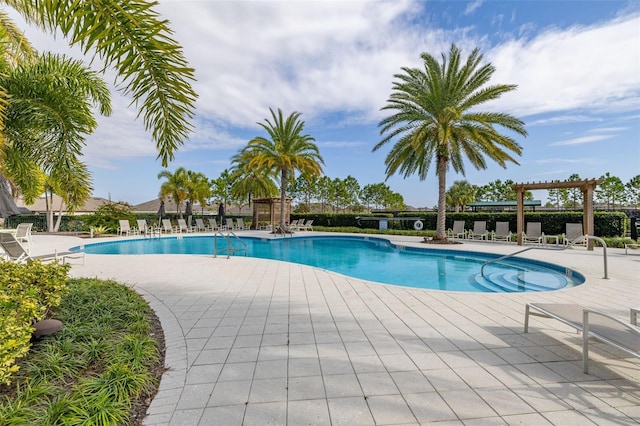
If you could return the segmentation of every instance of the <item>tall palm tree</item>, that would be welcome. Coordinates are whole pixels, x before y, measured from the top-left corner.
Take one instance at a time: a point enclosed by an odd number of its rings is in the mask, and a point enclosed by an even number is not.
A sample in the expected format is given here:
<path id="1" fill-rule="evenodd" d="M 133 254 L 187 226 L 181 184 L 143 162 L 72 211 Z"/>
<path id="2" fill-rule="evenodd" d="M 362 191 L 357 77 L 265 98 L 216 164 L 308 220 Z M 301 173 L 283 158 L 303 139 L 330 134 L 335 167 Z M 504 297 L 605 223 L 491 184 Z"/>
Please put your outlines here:
<path id="1" fill-rule="evenodd" d="M 190 83 L 194 78 L 194 70 L 189 68 L 179 45 L 172 39 L 168 21 L 161 19 L 154 9 L 156 2 L 148 0 L 84 0 L 80 1 L 62 0 L 43 1 L 37 0 L 2 0 L 1 3 L 12 7 L 29 23 L 53 34 L 58 29 L 71 45 L 78 45 L 86 55 L 94 51 L 107 67 L 112 67 L 116 70 L 123 92 L 132 96 L 132 103 L 138 108 L 146 129 L 150 130 L 155 141 L 163 167 L 174 158 L 174 153 L 190 132 L 196 96 Z M 0 33 L 0 44 L 12 44 L 1 53 L 11 55 L 13 61 L 19 61 L 30 48 L 4 10 L 0 10 L 0 26 L 5 27 Z M 0 122 L 4 114 L 7 98 L 4 85 L 0 85 Z"/>
<path id="2" fill-rule="evenodd" d="M 51 196 L 51 188 L 65 200 L 66 194 L 72 194 L 76 201 L 64 200 L 68 209 L 73 209 L 73 204 L 82 205 L 90 196 L 92 188 L 90 175 L 79 159 L 85 142 L 85 136 L 95 130 L 97 123 L 92 112 L 95 107 L 103 116 L 111 113 L 110 95 L 106 83 L 94 72 L 86 68 L 81 62 L 61 55 L 35 53 L 17 62 L 6 61 L 6 55 L 0 55 L 0 85 L 7 96 L 0 134 L 3 143 L 0 149 L 0 172 L 13 184 L 13 196 L 17 196 L 18 188 L 28 203 L 45 192 Z M 61 178 L 44 188 L 44 175 Z M 56 230 L 49 213 L 48 230 Z"/>
<path id="3" fill-rule="evenodd" d="M 294 179 L 296 170 L 302 173 L 316 176 L 322 173 L 323 160 L 313 137 L 302 133 L 304 129 L 304 122 L 299 119 L 301 114 L 297 112 L 292 113 L 285 119 L 280 108 L 276 113 L 270 108 L 272 120 L 265 119 L 265 123 L 258 123 L 268 134 L 270 138 L 256 137 L 250 141 L 239 155 L 245 155 L 250 159 L 247 164 L 248 169 L 254 168 L 258 170 L 268 170 L 280 175 L 280 229 L 285 229 L 286 192 L 289 181 Z"/>
<path id="4" fill-rule="evenodd" d="M 158 179 L 166 178 L 167 180 L 161 184 L 159 196 L 162 199 L 169 197 L 173 200 L 176 205 L 177 210 L 176 212 L 182 219 L 182 203 L 187 199 L 188 193 L 188 175 L 187 170 L 183 167 L 179 167 L 172 173 L 168 170 L 162 170 L 158 175 Z"/>
<path id="5" fill-rule="evenodd" d="M 374 152 L 398 136 L 397 141 L 388 154 L 385 160 L 387 178 L 399 171 L 405 178 L 418 172 L 420 180 L 426 180 L 431 162 L 435 159 L 438 182 L 438 210 L 436 240 L 446 240 L 446 174 L 449 167 L 463 175 L 465 160 L 477 169 L 487 168 L 485 157 L 490 158 L 506 169 L 506 162 L 518 163 L 506 150 L 521 156 L 521 147 L 512 137 L 499 133 L 494 126 L 498 125 L 523 136 L 527 134 L 522 121 L 506 113 L 478 111 L 479 106 L 515 89 L 514 85 L 487 85 L 495 69 L 490 63 L 481 64 L 483 58 L 478 49 L 474 49 L 465 62 L 461 61 L 460 50 L 452 44 L 448 58 L 442 53 L 442 63 L 428 53 L 422 53 L 423 69 L 402 67 L 402 73 L 394 75 L 393 92 L 383 109 L 396 111 L 379 123 L 382 135 L 387 135 L 373 148 Z"/>
<path id="6" fill-rule="evenodd" d="M 198 202 L 201 207 L 202 212 L 206 203 L 206 202 L 211 196 L 210 180 L 202 173 L 189 170 L 187 173 L 187 198 L 191 203 Z"/>
<path id="7" fill-rule="evenodd" d="M 231 195 L 238 200 L 247 200 L 250 206 L 253 197 L 271 197 L 278 193 L 278 189 L 274 179 L 273 172 L 269 170 L 263 170 L 248 167 L 252 159 L 251 152 L 245 151 L 241 151 L 232 157 L 232 161 L 233 167 L 230 174 L 230 180 L 233 182 L 231 188 Z M 254 213 L 251 225 L 252 229 L 257 229 L 257 212 L 254 208 Z"/>

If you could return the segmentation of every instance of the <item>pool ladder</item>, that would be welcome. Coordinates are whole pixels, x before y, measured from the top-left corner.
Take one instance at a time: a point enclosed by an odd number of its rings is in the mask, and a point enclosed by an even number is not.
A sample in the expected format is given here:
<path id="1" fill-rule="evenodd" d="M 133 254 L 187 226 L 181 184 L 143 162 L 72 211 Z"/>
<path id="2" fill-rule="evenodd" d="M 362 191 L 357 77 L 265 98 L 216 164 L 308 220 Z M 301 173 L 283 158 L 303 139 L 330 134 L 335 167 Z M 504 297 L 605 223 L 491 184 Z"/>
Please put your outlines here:
<path id="1" fill-rule="evenodd" d="M 572 247 L 572 246 L 585 240 L 594 240 L 599 241 L 603 248 L 604 270 L 604 279 L 608 279 L 607 256 L 607 247 L 606 243 L 603 239 L 599 237 L 586 235 L 583 235 L 578 237 L 574 240 L 570 242 L 568 246 L 560 248 L 531 246 L 513 253 L 502 256 L 498 258 L 489 260 L 483 263 L 481 267 L 481 275 L 484 279 L 484 268 L 489 264 L 498 262 L 507 258 L 509 258 L 521 253 L 534 249 L 549 250 L 562 251 Z"/>
<path id="2" fill-rule="evenodd" d="M 228 231 L 226 235 L 221 231 L 216 231 L 214 235 L 214 259 L 219 254 L 226 254 L 227 260 L 231 255 L 235 255 L 239 252 L 244 252 L 244 256 L 247 256 L 247 247 L 246 243 L 241 240 L 234 232 Z M 223 237 L 226 243 L 224 248 L 218 248 L 218 236 Z"/>

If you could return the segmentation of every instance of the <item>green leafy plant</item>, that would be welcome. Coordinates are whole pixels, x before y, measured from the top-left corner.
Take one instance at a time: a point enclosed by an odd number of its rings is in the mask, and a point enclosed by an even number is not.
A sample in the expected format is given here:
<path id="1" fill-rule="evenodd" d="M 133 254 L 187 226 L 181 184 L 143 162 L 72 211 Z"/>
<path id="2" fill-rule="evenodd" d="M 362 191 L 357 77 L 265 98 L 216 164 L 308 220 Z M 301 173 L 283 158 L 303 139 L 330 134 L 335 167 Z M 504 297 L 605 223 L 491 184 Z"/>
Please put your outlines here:
<path id="1" fill-rule="evenodd" d="M 38 261 L 31 261 L 25 264 L 2 261 L 0 267 L 0 383 L 10 384 L 11 376 L 20 369 L 15 360 L 23 356 L 30 350 L 30 341 L 33 330 L 33 323 L 43 319 L 51 309 L 59 305 L 67 290 L 66 282 L 70 265 L 61 265 L 56 263 L 44 264 Z"/>
<path id="2" fill-rule="evenodd" d="M 67 281 L 69 290 L 56 310 L 56 315 L 65 325 L 61 331 L 35 344 L 26 356 L 20 360 L 20 369 L 15 375 L 13 384 L 0 390 L 0 424 L 131 424 L 135 405 L 151 397 L 157 386 L 162 370 L 162 359 L 158 341 L 152 333 L 151 311 L 144 299 L 127 287 L 114 282 L 94 279 L 73 279 Z"/>

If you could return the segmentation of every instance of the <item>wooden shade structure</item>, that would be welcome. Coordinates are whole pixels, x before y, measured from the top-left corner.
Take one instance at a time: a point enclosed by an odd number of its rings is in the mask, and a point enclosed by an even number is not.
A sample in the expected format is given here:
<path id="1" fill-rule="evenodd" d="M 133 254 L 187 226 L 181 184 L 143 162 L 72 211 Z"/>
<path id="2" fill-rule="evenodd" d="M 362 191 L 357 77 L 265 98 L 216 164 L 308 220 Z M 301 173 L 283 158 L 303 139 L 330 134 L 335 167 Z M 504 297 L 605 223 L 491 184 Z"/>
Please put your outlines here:
<path id="1" fill-rule="evenodd" d="M 258 198 L 253 200 L 253 221 L 252 228 L 257 229 L 255 226 L 259 222 L 268 222 L 275 230 L 275 225 L 280 222 L 280 212 L 281 202 L 280 198 Z M 287 197 L 285 208 L 285 222 L 290 223 L 291 199 Z"/>
<path id="2" fill-rule="evenodd" d="M 583 232 L 587 235 L 594 236 L 594 213 L 593 196 L 595 189 L 602 181 L 598 179 L 587 179 L 589 180 L 554 182 L 520 183 L 512 185 L 512 189 L 516 192 L 517 210 L 517 237 L 518 245 L 523 245 L 524 217 L 524 195 L 527 190 L 538 190 L 578 188 L 582 191 L 583 197 Z M 593 241 L 588 239 L 587 244 L 588 250 L 593 250 Z"/>

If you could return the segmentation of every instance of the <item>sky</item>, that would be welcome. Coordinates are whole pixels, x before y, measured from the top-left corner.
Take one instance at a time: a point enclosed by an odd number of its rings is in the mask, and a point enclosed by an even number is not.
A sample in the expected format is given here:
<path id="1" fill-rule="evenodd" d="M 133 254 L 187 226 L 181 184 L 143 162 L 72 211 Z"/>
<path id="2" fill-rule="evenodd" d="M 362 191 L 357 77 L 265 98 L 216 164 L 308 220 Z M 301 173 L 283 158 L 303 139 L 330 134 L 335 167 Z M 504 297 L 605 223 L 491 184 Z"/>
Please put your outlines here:
<path id="1" fill-rule="evenodd" d="M 269 108 L 282 109 L 285 115 L 299 111 L 307 134 L 314 137 L 325 163 L 324 174 L 333 179 L 354 176 L 361 185 L 384 182 L 414 207 L 434 207 L 437 203 L 437 181 L 433 162 L 427 180 L 396 175 L 386 178 L 384 159 L 394 142 L 373 153 L 372 148 L 381 140 L 378 124 L 390 112 L 381 110 L 390 96 L 394 77 L 404 67 L 421 67 L 420 54 L 426 52 L 440 58 L 455 43 L 466 57 L 476 46 L 496 69 L 490 84 L 516 84 L 518 89 L 482 106 L 483 110 L 507 112 L 524 121 L 529 136 L 512 135 L 522 147 L 522 155 L 504 169 L 489 160 L 487 168 L 479 171 L 467 163 L 465 174 L 447 173 L 447 188 L 458 179 L 482 186 L 498 179 L 519 182 L 564 180 L 576 172 L 581 178 L 597 178 L 608 172 L 626 182 L 640 173 L 640 1 L 596 1 L 433 1 L 429 0 L 357 1 L 276 1 L 160 0 L 155 9 L 168 21 L 195 74 L 194 88 L 198 96 L 193 132 L 167 169 L 183 167 L 216 179 L 223 170 L 231 167 L 230 158 L 252 138 L 267 135 L 257 123 L 270 117 Z M 99 129 L 87 136 L 82 158 L 94 176 L 94 196 L 136 204 L 157 198 L 162 181 L 156 177 L 162 169 L 154 144 L 130 101 L 114 88 L 112 99 L 114 113 L 109 117 L 98 117 Z M 69 48 L 65 40 L 29 27 L 13 11 L 9 12 L 37 50 L 64 53 L 84 60 L 88 66 L 91 58 Z M 534 191 L 534 198 L 546 200 L 546 191 Z M 113 84 L 115 74 L 107 72 L 105 80 Z"/>

